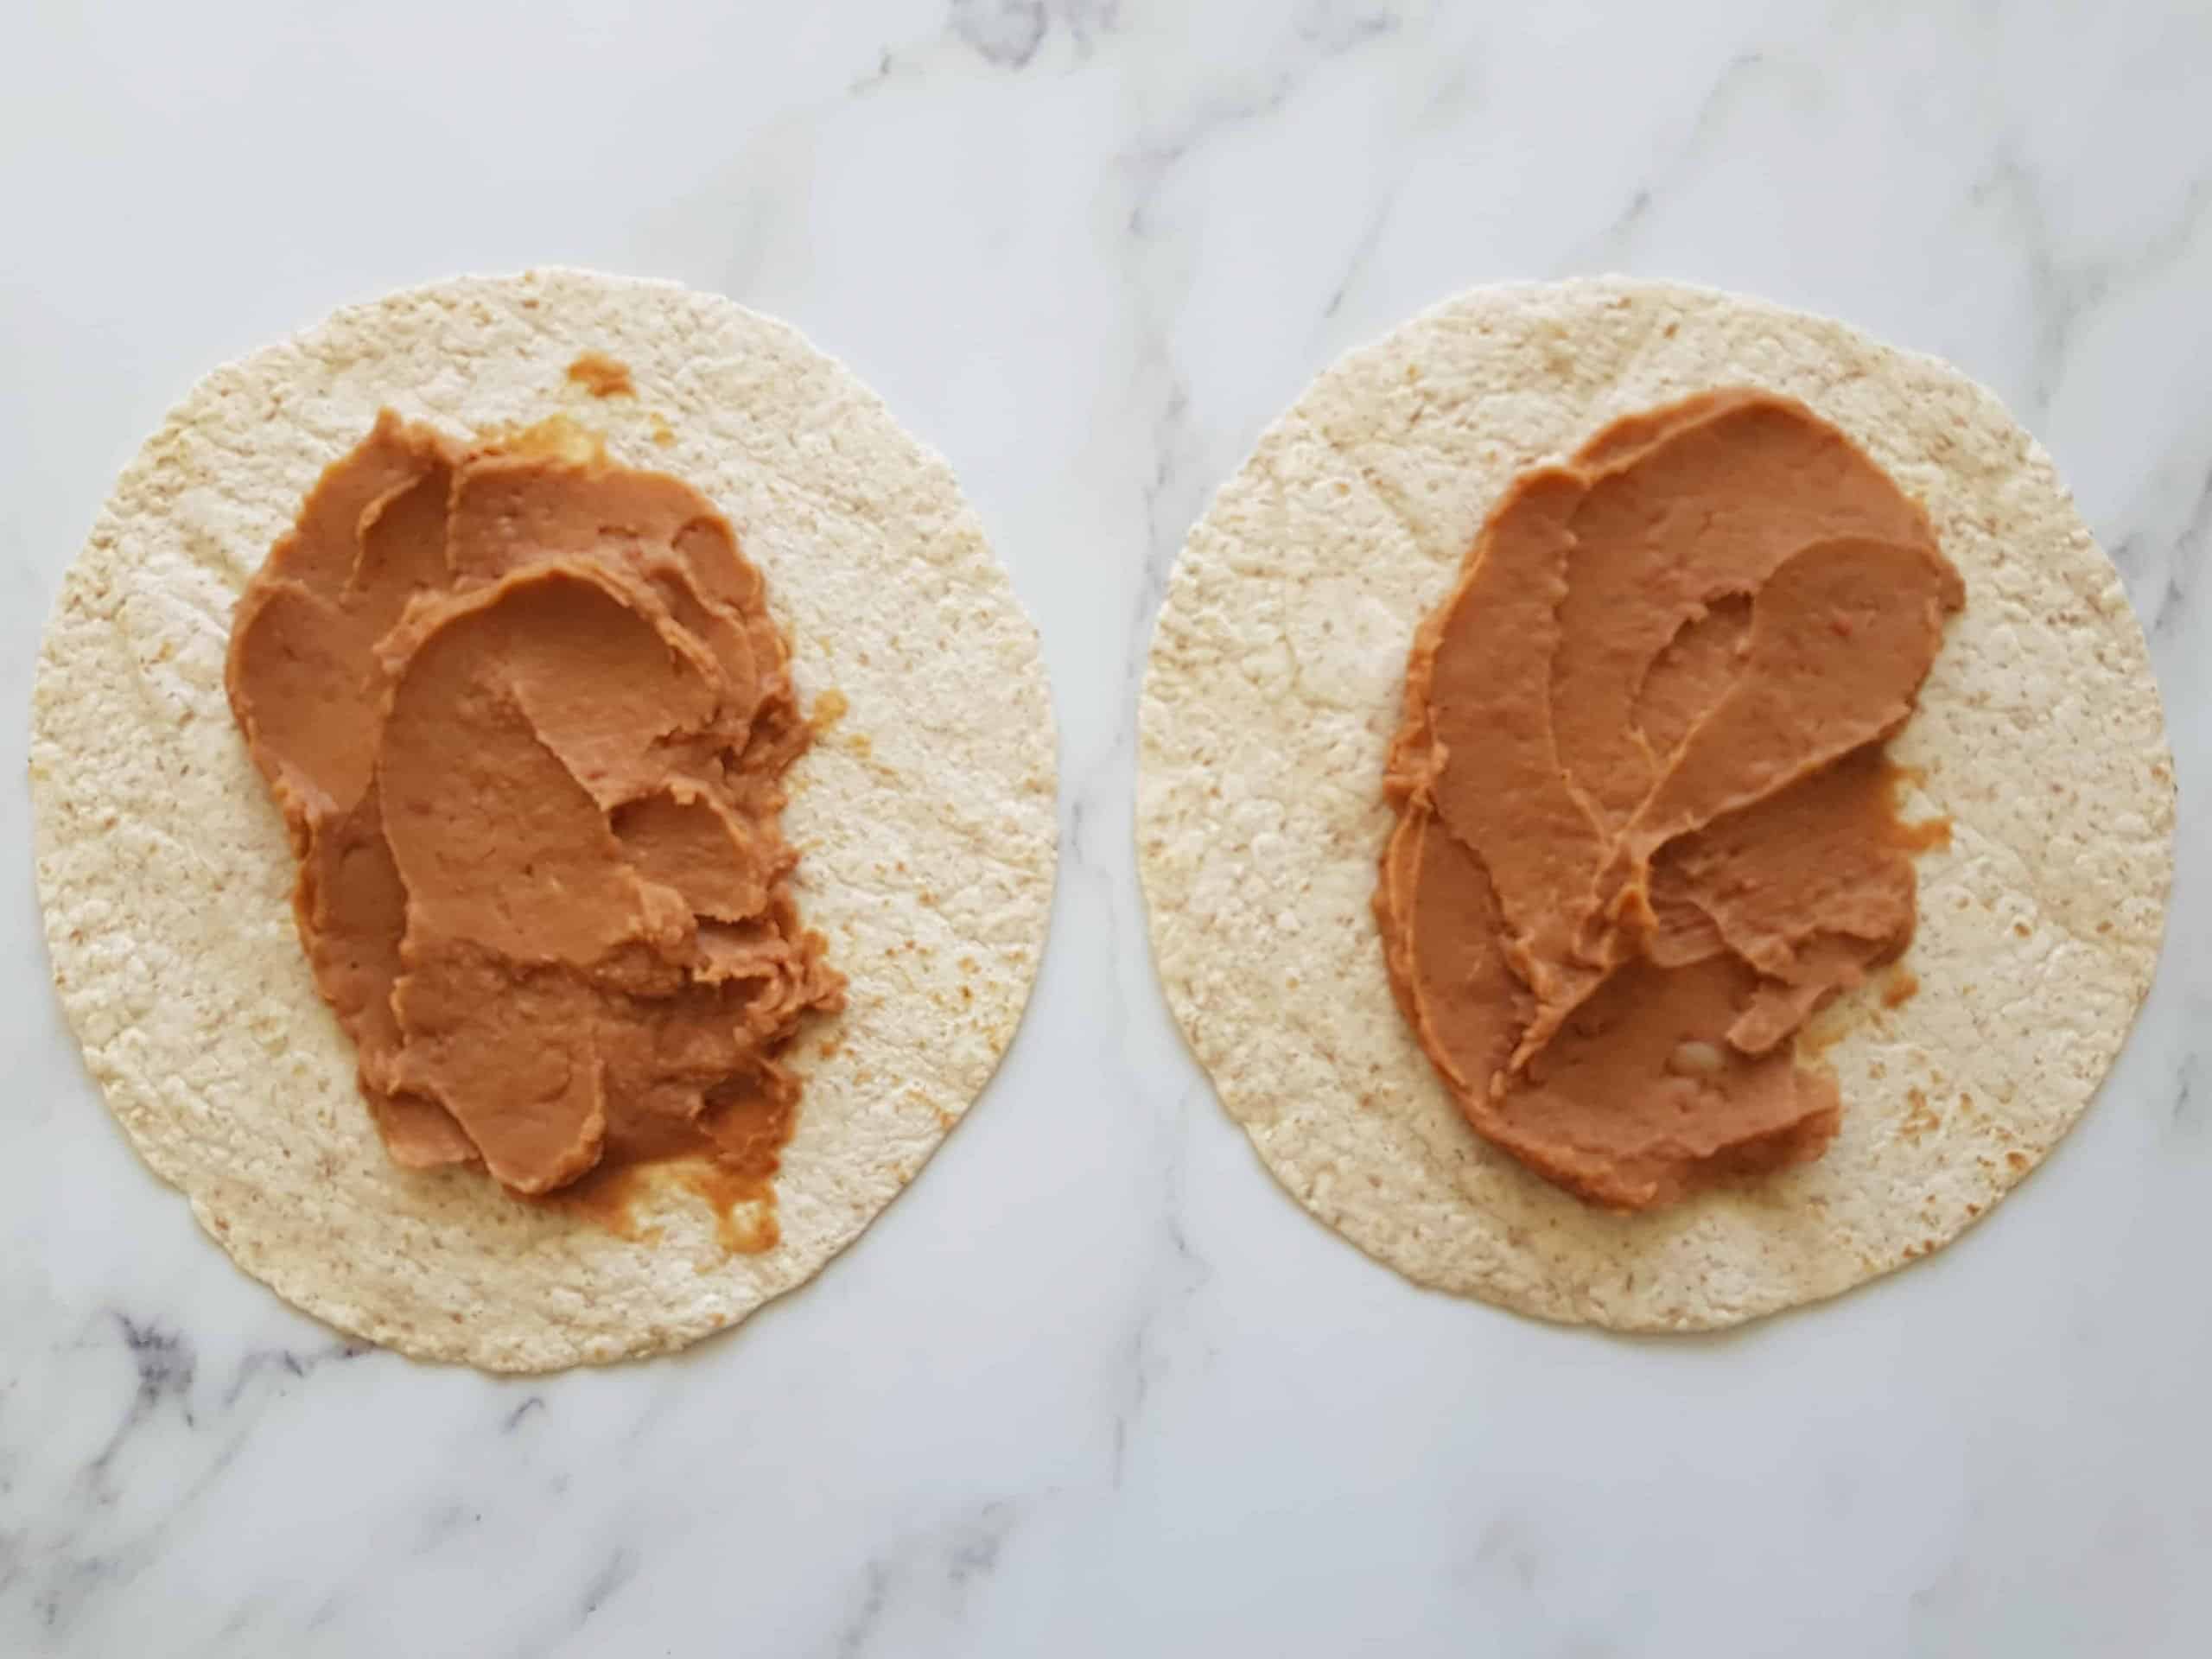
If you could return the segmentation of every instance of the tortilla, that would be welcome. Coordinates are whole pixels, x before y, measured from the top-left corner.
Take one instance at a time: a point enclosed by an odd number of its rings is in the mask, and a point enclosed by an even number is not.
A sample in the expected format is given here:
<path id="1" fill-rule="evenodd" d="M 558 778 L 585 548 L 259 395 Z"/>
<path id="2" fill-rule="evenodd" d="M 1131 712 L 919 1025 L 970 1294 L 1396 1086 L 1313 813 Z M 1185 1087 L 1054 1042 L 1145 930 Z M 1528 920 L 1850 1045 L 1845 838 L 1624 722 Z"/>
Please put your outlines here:
<path id="1" fill-rule="evenodd" d="M 2131 1027 L 2157 958 L 2172 861 L 2174 778 L 2141 628 L 2045 454 L 1988 392 L 1943 363 L 1885 346 L 1839 323 L 1708 290 L 1611 278 L 1473 289 L 1333 365 L 1268 431 L 1190 536 L 1164 601 L 1142 695 L 1137 830 L 1154 947 L 1170 1002 L 1223 1102 L 1278 1179 L 1313 1214 L 1413 1281 L 1554 1319 L 1630 1330 L 1714 1329 L 1836 1294 L 1940 1248 L 2011 1190 L 2080 1116 Z M 1391 817 L 1380 785 L 1414 626 L 1446 591 L 1489 509 L 1524 467 L 1561 458 L 1614 418 L 1720 385 L 1757 386 L 1800 399 L 1853 436 L 1928 513 L 1967 594 L 1891 758 L 1917 780 L 1899 802 L 1906 818 L 1949 817 L 1950 842 L 1918 858 L 1919 931 L 1901 966 L 1917 992 L 1886 1007 L 1909 981 L 1877 979 L 1826 1010 L 1812 1034 L 1844 1096 L 1840 1133 L 1817 1161 L 1644 1215 L 1600 1211 L 1549 1185 L 1470 1129 L 1393 1004 L 1370 900 Z"/>
<path id="2" fill-rule="evenodd" d="M 544 270 L 437 283 L 354 307 L 200 382 L 127 467 L 66 581 L 41 648 L 30 748 L 40 888 L 56 983 L 93 1076 L 141 1154 L 239 1264 L 293 1303 L 345 1331 L 421 1357 L 533 1371 L 675 1349 L 737 1320 L 817 1272 L 911 1180 L 991 1076 L 1021 1016 L 1045 935 L 1054 867 L 1054 737 L 1035 632 L 946 465 L 909 436 L 854 376 L 784 325 L 671 283 Z M 615 459 L 683 477 L 730 517 L 792 641 L 794 680 L 822 734 L 788 776 L 800 904 L 849 982 L 849 1004 L 791 1055 L 805 1076 L 798 1124 L 776 1178 L 777 1245 L 760 1255 L 727 1252 L 707 1202 L 672 1183 L 637 1199 L 637 1240 L 514 1200 L 477 1170 L 409 1173 L 386 1156 L 355 1081 L 353 1049 L 316 993 L 289 909 L 295 861 L 224 699 L 223 671 L 233 602 L 326 464 L 359 441 L 385 404 L 456 435 L 566 413 L 604 434 Z M 626 365 L 636 396 L 596 402 L 566 371 L 587 350 Z"/>

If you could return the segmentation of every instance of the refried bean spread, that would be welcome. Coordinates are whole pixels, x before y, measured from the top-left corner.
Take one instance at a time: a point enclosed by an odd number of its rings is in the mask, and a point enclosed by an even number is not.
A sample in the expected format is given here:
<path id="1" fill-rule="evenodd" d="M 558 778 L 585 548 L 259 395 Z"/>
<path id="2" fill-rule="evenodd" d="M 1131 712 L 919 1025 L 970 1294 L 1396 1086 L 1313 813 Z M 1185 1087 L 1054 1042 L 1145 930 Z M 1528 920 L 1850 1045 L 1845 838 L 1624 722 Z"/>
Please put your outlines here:
<path id="1" fill-rule="evenodd" d="M 1384 789 L 1397 814 L 1374 901 L 1403 1014 L 1473 1128 L 1573 1193 L 1611 1208 L 1655 1207 L 1713 1183 L 1818 1157 L 1837 1129 L 1841 1105 L 1833 1076 L 1800 1062 L 1794 1038 L 1813 1011 L 1904 950 L 1916 924 L 1913 853 L 1930 828 L 1900 823 L 1885 744 L 1909 718 L 1964 588 L 1922 512 L 1851 440 L 1799 404 L 1756 391 L 1719 391 L 1614 422 L 1570 461 L 1522 474 L 1482 528 L 1453 591 L 1419 628 L 1409 661 L 1404 721 L 1390 749 Z"/>
<path id="2" fill-rule="evenodd" d="M 683 481 L 610 463 L 594 438 L 558 422 L 466 447 L 386 412 L 360 444 L 327 469 L 237 607 L 226 678 L 234 714 L 289 827 L 300 866 L 294 908 L 318 988 L 357 1045 L 359 1081 L 391 1157 L 408 1167 L 479 1163 L 512 1192 L 537 1196 L 655 1161 L 677 1160 L 726 1196 L 772 1168 L 798 1103 L 798 1079 L 779 1059 L 809 1012 L 841 1007 L 843 984 L 799 919 L 789 881 L 798 857 L 780 833 L 784 774 L 808 742 L 760 575 L 740 554 L 730 524 Z"/>

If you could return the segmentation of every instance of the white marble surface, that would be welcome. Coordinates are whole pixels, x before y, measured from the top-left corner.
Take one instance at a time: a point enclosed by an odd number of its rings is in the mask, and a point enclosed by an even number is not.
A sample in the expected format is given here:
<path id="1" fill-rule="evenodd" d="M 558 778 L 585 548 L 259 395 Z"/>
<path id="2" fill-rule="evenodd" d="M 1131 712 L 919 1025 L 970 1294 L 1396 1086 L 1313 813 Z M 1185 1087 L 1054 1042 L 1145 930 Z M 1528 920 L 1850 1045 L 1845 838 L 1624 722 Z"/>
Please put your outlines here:
<path id="1" fill-rule="evenodd" d="M 2198 1655 L 2212 1649 L 2212 1325 L 2204 1269 L 2212 1255 L 2212 10 L 2173 0 L 2074 5 L 1485 7 L 1380 0 L 1263 6 L 1159 0 L 874 0 L 869 4 L 59 4 L 0 7 L 0 1654 L 359 1655 L 1265 1653 Z M 1065 860 L 1050 957 L 1028 1021 L 997 1084 L 912 1191 L 810 1288 L 677 1362 L 507 1383 L 351 1350 L 235 1271 L 137 1161 L 98 1104 L 48 991 L 27 850 L 22 715 L 42 613 L 116 467 L 194 376 L 347 299 L 451 271 L 560 260 L 680 277 L 785 315 L 854 365 L 960 471 L 1042 629 L 1063 729 Z M 1634 1341 L 1554 1329 L 1414 1291 L 1309 1221 L 1268 1179 L 1185 1058 L 1149 975 L 1128 842 L 1133 688 L 1164 571 L 1211 486 L 1316 368 L 1429 301 L 1474 281 L 1613 268 L 1710 281 L 1826 311 L 1955 360 L 2000 391 L 2059 458 L 2148 624 L 2181 765 L 2182 871 L 2163 969 L 2137 1037 L 2085 1125 L 1994 1218 L 1929 1262 L 1837 1303 L 1713 1340 Z"/>

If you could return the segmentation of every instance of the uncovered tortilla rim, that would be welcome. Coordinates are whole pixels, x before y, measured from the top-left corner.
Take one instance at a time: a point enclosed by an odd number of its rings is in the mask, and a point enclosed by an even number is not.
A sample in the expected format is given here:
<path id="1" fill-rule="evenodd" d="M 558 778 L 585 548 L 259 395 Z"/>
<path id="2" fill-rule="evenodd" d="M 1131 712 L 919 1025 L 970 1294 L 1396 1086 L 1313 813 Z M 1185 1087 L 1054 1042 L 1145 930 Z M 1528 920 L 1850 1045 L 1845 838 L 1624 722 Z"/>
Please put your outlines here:
<path id="1" fill-rule="evenodd" d="M 1327 369 L 1273 427 L 1192 531 L 1173 577 L 1154 639 L 1141 704 L 1137 838 L 1154 952 L 1170 1003 L 1222 1101 L 1277 1179 L 1313 1214 L 1415 1281 L 1560 1320 L 1643 1330 L 1713 1329 L 1835 1294 L 1939 1248 L 2007 1193 L 2079 1117 L 2130 1028 L 2157 958 L 2171 865 L 2173 773 L 2140 626 L 2046 456 L 1987 391 L 1940 361 L 1887 347 L 1840 323 L 1709 290 L 1610 277 L 1473 289 Z M 1951 844 L 1919 857 L 1920 932 L 1903 963 L 1919 991 L 1892 1009 L 1878 979 L 1815 1021 L 1846 1102 L 1839 1137 L 1815 1163 L 1645 1216 L 1605 1214 L 1552 1188 L 1467 1128 L 1392 1004 L 1368 896 L 1389 817 L 1379 785 L 1414 626 L 1447 588 L 1490 505 L 1525 467 L 1564 455 L 1613 418 L 1718 385 L 1754 385 L 1800 399 L 1847 432 L 1926 508 L 1968 594 L 1892 758 L 1914 778 L 1904 815 L 1951 818 Z"/>
<path id="2" fill-rule="evenodd" d="M 437 283 L 356 306 L 201 380 L 126 468 L 66 580 L 44 639 L 34 702 L 31 763 L 40 891 L 58 990 L 93 1076 L 141 1154 L 238 1263 L 296 1305 L 346 1331 L 420 1357 L 526 1371 L 671 1350 L 733 1322 L 816 1273 L 909 1182 L 992 1074 L 1025 1007 L 1045 933 L 1055 861 L 1053 729 L 1035 632 L 945 464 L 900 429 L 874 393 L 785 325 L 671 283 L 553 270 Z M 776 1182 L 779 1243 L 761 1255 L 726 1252 L 706 1202 L 674 1185 L 637 1202 L 638 1240 L 518 1203 L 477 1172 L 407 1173 L 386 1157 L 354 1081 L 353 1048 L 316 995 L 289 910 L 294 860 L 223 700 L 231 605 L 325 464 L 358 441 L 384 404 L 458 435 L 566 412 L 603 434 L 617 459 L 683 476 L 730 517 L 794 643 L 793 676 L 821 736 L 791 772 L 785 830 L 800 849 L 803 904 L 851 979 L 849 1007 L 794 1054 L 806 1077 L 799 1121 Z M 566 373 L 586 351 L 626 364 L 636 395 L 596 401 Z"/>

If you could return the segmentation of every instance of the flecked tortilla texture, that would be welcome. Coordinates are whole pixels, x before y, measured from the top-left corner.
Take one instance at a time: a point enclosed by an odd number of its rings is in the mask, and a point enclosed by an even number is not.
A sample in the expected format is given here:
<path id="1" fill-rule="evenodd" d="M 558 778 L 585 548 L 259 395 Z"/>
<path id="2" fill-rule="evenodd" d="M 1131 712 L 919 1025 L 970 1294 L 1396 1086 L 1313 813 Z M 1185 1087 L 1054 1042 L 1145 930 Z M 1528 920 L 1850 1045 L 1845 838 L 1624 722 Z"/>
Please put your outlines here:
<path id="1" fill-rule="evenodd" d="M 1474 289 L 1332 365 L 1269 430 L 1188 538 L 1160 615 L 1143 695 L 1137 836 L 1153 942 L 1171 1003 L 1224 1103 L 1278 1179 L 1310 1211 L 1414 1281 L 1548 1318 L 1635 1331 L 1716 1328 L 1838 1293 L 1940 1247 L 2001 1198 L 2076 1121 L 2117 1052 L 2151 980 L 2171 871 L 2173 775 L 2142 632 L 2045 454 L 1987 391 L 1937 360 L 1888 348 L 1840 324 L 1703 289 L 1612 279 Z M 1926 509 L 1968 590 L 1912 720 L 1891 752 L 1919 776 L 1906 816 L 1948 815 L 1951 844 L 1919 857 L 1920 930 L 1904 963 L 1920 989 L 1889 1010 L 1879 978 L 1816 1020 L 1846 1100 L 1840 1135 L 1818 1162 L 1641 1217 L 1599 1212 L 1543 1182 L 1467 1128 L 1392 1003 L 1370 899 L 1390 819 L 1379 785 L 1414 624 L 1446 594 L 1481 522 L 1516 474 L 1572 450 L 1616 417 L 1719 385 L 1790 394 L 1848 432 Z"/>
<path id="2" fill-rule="evenodd" d="M 671 1350 L 734 1322 L 817 1271 L 910 1181 L 988 1078 L 1020 1018 L 1045 934 L 1055 855 L 1053 732 L 1035 633 L 944 463 L 900 430 L 877 397 L 791 330 L 721 299 L 660 283 L 554 270 L 435 284 L 356 307 L 201 381 L 126 469 L 66 582 L 43 643 L 31 748 L 40 887 L 56 982 L 93 1075 L 139 1151 L 238 1262 L 291 1301 L 346 1331 L 421 1357 L 526 1371 Z M 725 1254 L 705 1204 L 683 1191 L 655 1192 L 638 1243 L 509 1199 L 476 1172 L 408 1173 L 386 1158 L 355 1084 L 352 1047 L 316 994 L 289 909 L 295 860 L 225 702 L 223 669 L 233 601 L 324 466 L 357 442 L 383 404 L 455 434 L 565 412 L 604 433 L 617 460 L 680 474 L 729 515 L 793 642 L 796 686 L 825 729 L 793 772 L 785 827 L 802 853 L 798 899 L 850 982 L 849 1011 L 813 1027 L 797 1053 L 806 1090 L 775 1190 L 781 1243 L 762 1255 Z M 593 400 L 565 372 L 588 349 L 627 365 L 636 397 Z"/>

